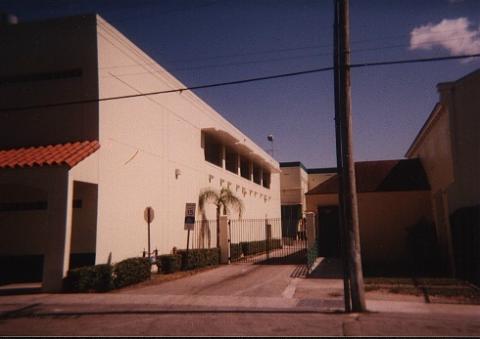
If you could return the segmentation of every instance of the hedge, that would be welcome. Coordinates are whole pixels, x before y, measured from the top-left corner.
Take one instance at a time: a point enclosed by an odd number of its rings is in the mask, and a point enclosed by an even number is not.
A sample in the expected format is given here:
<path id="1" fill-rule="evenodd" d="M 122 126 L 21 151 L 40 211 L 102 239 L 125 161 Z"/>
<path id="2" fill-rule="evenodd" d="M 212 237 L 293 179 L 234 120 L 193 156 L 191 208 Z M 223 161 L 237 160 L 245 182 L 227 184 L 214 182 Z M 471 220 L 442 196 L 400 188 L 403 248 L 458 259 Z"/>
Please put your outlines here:
<path id="1" fill-rule="evenodd" d="M 189 270 L 209 266 L 218 265 L 220 261 L 220 252 L 219 248 L 214 248 L 210 249 L 193 249 L 188 251 L 188 256 L 186 250 L 180 250 L 177 252 L 181 257 L 181 266 L 182 270 Z"/>
<path id="2" fill-rule="evenodd" d="M 115 264 L 113 272 L 114 274 L 114 284 L 116 288 L 118 288 L 144 281 L 150 278 L 151 267 L 148 258 L 136 257 L 138 258 L 132 258 L 126 259 Z"/>
<path id="3" fill-rule="evenodd" d="M 108 264 L 101 264 L 99 265 L 82 267 L 69 270 L 65 282 L 65 290 L 72 292 L 105 292 L 114 288 L 112 276 L 112 266 Z"/>
<path id="4" fill-rule="evenodd" d="M 241 257 L 242 253 L 242 248 L 240 244 L 236 243 L 231 243 L 230 246 L 230 258 L 231 260 L 235 260 Z"/>
<path id="5" fill-rule="evenodd" d="M 261 241 L 240 242 L 240 245 L 242 252 L 245 256 L 254 254 L 262 252 L 265 252 L 267 248 L 267 241 L 265 240 L 259 240 Z M 269 250 L 277 249 L 282 247 L 280 239 L 271 239 L 269 242 L 268 246 Z"/>
<path id="6" fill-rule="evenodd" d="M 157 265 L 159 269 L 162 273 L 173 273 L 179 270 L 180 270 L 182 263 L 182 257 L 179 255 L 175 255 L 169 254 L 167 255 L 160 255 L 157 260 Z"/>

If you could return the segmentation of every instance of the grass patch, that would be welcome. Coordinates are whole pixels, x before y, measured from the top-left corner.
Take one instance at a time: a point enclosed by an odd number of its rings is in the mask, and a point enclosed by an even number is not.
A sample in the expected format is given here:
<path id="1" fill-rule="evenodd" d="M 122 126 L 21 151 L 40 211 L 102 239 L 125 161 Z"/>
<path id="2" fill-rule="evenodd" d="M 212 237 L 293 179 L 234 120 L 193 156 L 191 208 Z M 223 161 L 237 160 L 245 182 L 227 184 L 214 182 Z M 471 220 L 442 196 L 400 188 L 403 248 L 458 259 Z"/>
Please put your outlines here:
<path id="1" fill-rule="evenodd" d="M 471 302 L 476 303 L 480 302 L 480 289 L 464 281 L 451 278 L 416 278 L 418 279 L 406 278 L 376 277 L 365 278 L 365 292 L 380 291 L 386 291 L 387 293 L 419 296 L 425 294 L 433 297 L 450 299 L 451 301 L 458 302 L 466 299 Z"/>

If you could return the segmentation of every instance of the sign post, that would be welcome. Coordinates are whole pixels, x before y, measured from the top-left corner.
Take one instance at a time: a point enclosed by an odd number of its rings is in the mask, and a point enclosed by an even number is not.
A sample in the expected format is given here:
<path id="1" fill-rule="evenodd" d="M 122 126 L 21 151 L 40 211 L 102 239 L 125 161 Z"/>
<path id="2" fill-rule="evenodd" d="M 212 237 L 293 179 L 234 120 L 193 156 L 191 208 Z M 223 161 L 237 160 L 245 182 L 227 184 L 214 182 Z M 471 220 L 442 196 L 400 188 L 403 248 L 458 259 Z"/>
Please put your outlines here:
<path id="1" fill-rule="evenodd" d="M 147 222 L 148 226 L 148 255 L 147 255 L 149 263 L 151 264 L 151 259 L 150 254 L 151 256 L 150 237 L 150 225 L 154 218 L 154 211 L 152 207 L 150 206 L 149 206 L 145 208 L 144 215 L 145 221 Z"/>
<path id="2" fill-rule="evenodd" d="M 187 261 L 188 259 L 188 255 L 190 236 L 190 231 L 194 229 L 195 220 L 195 216 L 196 204 L 194 203 L 186 203 L 184 230 L 188 230 L 187 235 L 187 245 L 186 249 L 187 253 Z"/>

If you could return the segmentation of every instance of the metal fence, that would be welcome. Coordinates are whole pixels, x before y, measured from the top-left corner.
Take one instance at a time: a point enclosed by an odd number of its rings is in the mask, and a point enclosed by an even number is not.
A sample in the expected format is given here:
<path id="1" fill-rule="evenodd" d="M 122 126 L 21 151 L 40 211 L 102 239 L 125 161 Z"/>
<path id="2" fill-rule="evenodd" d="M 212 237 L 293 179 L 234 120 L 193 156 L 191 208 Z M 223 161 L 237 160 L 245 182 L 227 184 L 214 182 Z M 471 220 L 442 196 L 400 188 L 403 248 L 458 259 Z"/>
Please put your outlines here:
<path id="1" fill-rule="evenodd" d="M 307 264 L 307 245 L 305 227 L 298 224 L 298 220 L 284 219 L 277 218 L 275 219 L 251 219 L 229 220 L 230 258 L 231 262 L 251 262 L 269 264 Z"/>
<path id="2" fill-rule="evenodd" d="M 213 248 L 217 247 L 217 220 L 197 220 L 194 225 L 194 229 L 190 232 L 190 236 L 189 247 L 192 249 L 196 249 Z"/>

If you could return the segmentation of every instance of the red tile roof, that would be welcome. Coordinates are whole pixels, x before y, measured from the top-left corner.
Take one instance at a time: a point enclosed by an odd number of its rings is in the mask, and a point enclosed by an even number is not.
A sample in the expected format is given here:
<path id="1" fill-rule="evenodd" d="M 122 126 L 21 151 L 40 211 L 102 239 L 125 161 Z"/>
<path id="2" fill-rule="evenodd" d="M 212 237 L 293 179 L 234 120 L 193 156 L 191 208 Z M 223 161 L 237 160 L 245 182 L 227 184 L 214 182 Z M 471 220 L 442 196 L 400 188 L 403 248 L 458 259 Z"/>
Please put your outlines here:
<path id="1" fill-rule="evenodd" d="M 401 160 L 390 160 L 374 161 L 356 162 L 355 165 L 357 192 L 375 192 L 429 190 L 430 187 L 427 176 L 419 159 L 403 159 Z M 309 195 L 316 194 L 329 194 L 338 192 L 338 175 L 335 175 L 326 181 L 318 185 L 305 194 Z"/>
<path id="2" fill-rule="evenodd" d="M 0 168 L 9 168 L 28 167 L 41 166 L 62 165 L 66 165 L 71 168 L 100 148 L 98 141 L 85 141 L 83 142 L 78 142 L 62 144 L 24 148 L 4 150 L 0 150 Z"/>

